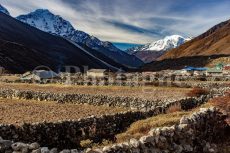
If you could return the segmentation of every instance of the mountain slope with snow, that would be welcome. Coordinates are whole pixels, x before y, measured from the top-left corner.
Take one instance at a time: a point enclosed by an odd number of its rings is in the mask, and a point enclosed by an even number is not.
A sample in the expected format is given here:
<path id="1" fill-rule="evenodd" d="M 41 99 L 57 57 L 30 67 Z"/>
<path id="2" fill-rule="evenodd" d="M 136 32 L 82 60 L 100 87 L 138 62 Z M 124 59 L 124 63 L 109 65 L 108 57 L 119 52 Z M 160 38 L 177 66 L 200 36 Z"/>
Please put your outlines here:
<path id="1" fill-rule="evenodd" d="M 26 15 L 22 15 L 17 17 L 17 19 L 34 27 L 46 32 L 64 37 L 65 38 L 79 44 L 83 44 L 95 50 L 120 63 L 126 66 L 131 67 L 138 67 L 142 65 L 143 64 L 141 60 L 132 55 L 130 55 L 122 51 L 115 47 L 112 43 L 108 42 L 101 41 L 97 38 L 86 33 L 82 31 L 76 30 L 71 24 L 71 23 L 63 19 L 61 16 L 52 14 L 49 10 L 39 9 L 35 11 Z"/>
<path id="2" fill-rule="evenodd" d="M 147 63 L 153 61 L 164 54 L 165 52 L 174 48 L 176 48 L 188 41 L 191 39 L 189 38 L 185 38 L 179 35 L 171 35 L 173 36 L 168 36 L 163 39 L 145 45 L 139 46 L 132 48 L 128 49 L 127 52 L 132 55 L 134 55 L 141 59 L 145 62 Z"/>
<path id="3" fill-rule="evenodd" d="M 53 35 L 42 31 L 27 24 L 21 22 L 10 16 L 0 12 L 0 65 L 10 72 L 15 73 L 23 73 L 26 71 L 31 71 L 38 66 L 43 65 L 47 66 L 53 70 L 58 72 L 64 68 L 64 66 L 74 66 L 78 67 L 83 71 L 83 66 L 88 66 L 89 69 L 93 68 L 100 69 L 109 69 L 112 71 L 116 71 L 120 68 L 125 69 L 122 65 L 114 61 L 102 54 L 90 48 L 84 47 L 79 46 L 74 43 L 59 36 Z"/>
<path id="4" fill-rule="evenodd" d="M 10 15 L 9 11 L 4 7 L 0 4 L 0 12 L 2 12 L 8 15 Z"/>

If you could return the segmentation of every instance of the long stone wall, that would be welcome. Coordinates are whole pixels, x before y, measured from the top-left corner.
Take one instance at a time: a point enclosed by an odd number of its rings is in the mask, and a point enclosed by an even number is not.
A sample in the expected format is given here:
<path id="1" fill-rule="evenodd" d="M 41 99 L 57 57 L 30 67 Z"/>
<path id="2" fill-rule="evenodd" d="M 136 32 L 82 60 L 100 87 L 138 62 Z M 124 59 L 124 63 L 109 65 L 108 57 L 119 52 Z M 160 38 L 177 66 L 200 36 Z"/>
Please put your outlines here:
<path id="1" fill-rule="evenodd" d="M 66 149 L 48 148 L 46 144 L 40 145 L 46 147 L 40 147 L 39 143 L 25 143 L 19 142 L 15 143 L 10 140 L 3 140 L 0 136 L 0 152 L 6 152 L 10 153 L 14 152 L 27 153 L 31 152 L 34 153 L 84 153 L 145 153 L 191 153 L 212 153 L 217 152 L 217 147 L 215 143 L 223 139 L 226 133 L 229 129 L 229 127 L 225 121 L 226 115 L 222 114 L 218 109 L 214 108 L 207 109 L 202 109 L 197 113 L 192 114 L 190 117 L 182 117 L 179 124 L 168 127 L 157 128 L 150 131 L 147 135 L 142 137 L 138 140 L 136 139 L 132 139 L 128 142 L 117 144 L 111 146 L 107 146 L 102 149 L 88 149 L 84 151 L 80 151 L 77 149 Z M 46 132 L 52 132 L 51 130 Z M 69 146 L 65 146 L 66 148 Z M 49 137 L 46 138 L 49 139 Z"/>
<path id="2" fill-rule="evenodd" d="M 210 95 L 202 96 L 198 98 L 191 98 L 183 99 L 175 101 L 170 101 L 158 103 L 150 106 L 151 109 L 138 110 L 109 115 L 104 115 L 97 117 L 92 116 L 90 117 L 77 120 L 62 121 L 55 123 L 50 123 L 42 122 L 44 123 L 25 124 L 21 126 L 9 125 L 0 125 L 0 135 L 3 139 L 16 141 L 21 141 L 27 143 L 37 142 L 43 146 L 64 148 L 80 148 L 80 141 L 88 139 L 92 140 L 95 142 L 99 142 L 105 139 L 113 139 L 115 135 L 122 132 L 134 122 L 138 120 L 143 119 L 160 114 L 165 113 L 169 107 L 179 104 L 185 110 L 193 108 L 205 102 L 210 98 L 214 97 L 215 94 Z M 25 91 L 9 89 L 0 89 L 0 97 L 7 98 L 15 98 L 28 99 L 43 100 L 60 101 L 65 102 L 78 103 L 79 99 L 75 98 L 80 95 L 72 95 L 49 93 L 30 91 Z M 131 105 L 137 108 L 143 108 L 143 104 L 147 107 L 150 107 L 144 103 L 140 103 L 137 100 L 137 104 Z M 223 94 L 229 88 L 218 90 L 214 93 Z M 92 104 L 98 105 L 106 104 L 106 101 L 101 102 L 99 100 L 97 104 L 97 102 Z M 92 101 L 94 97 L 88 97 L 89 101 L 83 101 L 88 103 Z M 128 107 L 134 101 L 125 101 Z M 117 102 L 116 105 L 111 106 L 121 106 L 121 103 Z M 112 99 L 115 101 L 118 99 Z"/>
<path id="3" fill-rule="evenodd" d="M 25 124 L 19 127 L 12 125 L 0 125 L 0 136 L 5 139 L 16 141 L 29 142 L 38 142 L 42 145 L 51 147 L 55 147 L 59 146 L 61 148 L 65 147 L 68 148 L 80 147 L 80 141 L 88 139 L 92 140 L 95 142 L 99 142 L 104 139 L 108 139 L 112 140 L 114 137 L 114 135 L 123 131 L 132 123 L 140 119 L 144 119 L 148 117 L 157 115 L 165 112 L 167 108 L 158 107 L 153 110 L 145 112 L 132 112 L 132 111 L 110 115 L 104 115 L 97 117 L 92 116 L 87 118 L 83 118 L 78 120 L 62 121 L 55 123 L 47 123 L 45 122 L 41 123 L 29 124 Z"/>
<path id="4" fill-rule="evenodd" d="M 209 153 L 217 152 L 217 149 L 215 143 L 223 139 L 229 127 L 225 121 L 226 115 L 223 115 L 218 109 L 214 108 L 208 109 L 201 109 L 201 112 L 195 113 L 190 117 L 185 117 L 181 118 L 179 125 L 175 125 L 170 127 L 157 128 L 150 131 L 148 135 L 142 137 L 138 140 L 134 139 L 131 139 L 130 142 L 126 142 L 119 144 L 115 144 L 112 146 L 104 147 L 103 149 L 91 150 L 89 149 L 85 152 L 90 153 L 117 153 L 121 152 L 126 153 L 132 152 L 137 153 L 160 153 L 164 152 L 171 153 L 183 153 L 187 152 L 198 153 Z"/>
<path id="5" fill-rule="evenodd" d="M 0 96 L 1 98 L 22 99 L 30 100 L 45 101 L 55 101 L 61 103 L 69 103 L 82 104 L 86 103 L 92 105 L 96 105 L 98 106 L 103 105 L 115 107 L 122 107 L 127 108 L 133 110 L 140 110 L 145 111 L 153 109 L 158 106 L 162 106 L 172 102 L 177 101 L 175 100 L 148 100 L 140 98 L 131 97 L 113 96 L 102 95 L 80 94 L 79 93 L 75 94 L 53 93 L 52 93 L 36 91 L 18 90 L 12 89 L 8 89 L 0 88 Z M 181 102 L 182 101 L 186 101 L 183 103 L 201 103 L 207 99 L 212 98 L 213 94 L 205 96 L 204 96 L 197 98 L 181 98 Z"/>
<path id="6" fill-rule="evenodd" d="M 0 136 L 6 139 L 17 141 L 22 141 L 27 143 L 38 142 L 42 145 L 52 147 L 59 146 L 60 148 L 65 147 L 69 148 L 80 147 L 80 141 L 88 139 L 92 140 L 95 142 L 99 142 L 105 139 L 113 139 L 115 135 L 122 132 L 134 122 L 138 120 L 143 119 L 164 113 L 173 105 L 181 105 L 183 109 L 187 110 L 195 107 L 203 103 L 208 99 L 203 96 L 199 98 L 192 98 L 169 102 L 165 103 L 160 106 L 156 106 L 150 110 L 146 111 L 131 111 L 109 115 L 103 115 L 98 117 L 94 117 L 94 116 L 77 120 L 63 121 L 56 123 L 47 123 L 45 122 L 41 123 L 29 124 L 25 124 L 19 127 L 12 125 L 0 125 Z"/>

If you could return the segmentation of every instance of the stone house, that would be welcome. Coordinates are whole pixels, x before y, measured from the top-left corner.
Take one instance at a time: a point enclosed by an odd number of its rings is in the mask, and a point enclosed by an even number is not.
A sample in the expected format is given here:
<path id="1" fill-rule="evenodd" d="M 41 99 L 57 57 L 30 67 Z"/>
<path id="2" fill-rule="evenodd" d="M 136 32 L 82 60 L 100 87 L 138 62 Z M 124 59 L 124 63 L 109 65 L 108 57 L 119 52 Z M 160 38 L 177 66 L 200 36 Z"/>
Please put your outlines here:
<path id="1" fill-rule="evenodd" d="M 87 77 L 101 78 L 106 77 L 109 75 L 109 70 L 105 69 L 91 69 L 87 71 Z"/>
<path id="2" fill-rule="evenodd" d="M 211 68 L 207 70 L 206 75 L 209 76 L 222 76 L 223 72 L 223 70 L 221 69 Z"/>
<path id="3" fill-rule="evenodd" d="M 206 73 L 207 76 L 222 76 L 223 74 L 223 69 L 224 67 L 222 63 L 218 64 L 214 67 L 213 68 L 209 68 Z"/>
<path id="4" fill-rule="evenodd" d="M 198 67 L 185 67 L 184 70 L 188 72 L 186 73 L 190 73 L 190 75 L 195 76 L 201 76 L 205 74 L 207 70 L 207 68 L 201 67 L 196 68 Z"/>
<path id="5" fill-rule="evenodd" d="M 31 80 L 37 81 L 41 81 L 55 79 L 59 78 L 59 75 L 56 73 L 50 70 L 51 71 L 41 70 L 34 70 L 36 71 L 28 72 L 24 73 L 21 77 L 20 80 L 29 81 L 29 80 L 33 81 Z"/>

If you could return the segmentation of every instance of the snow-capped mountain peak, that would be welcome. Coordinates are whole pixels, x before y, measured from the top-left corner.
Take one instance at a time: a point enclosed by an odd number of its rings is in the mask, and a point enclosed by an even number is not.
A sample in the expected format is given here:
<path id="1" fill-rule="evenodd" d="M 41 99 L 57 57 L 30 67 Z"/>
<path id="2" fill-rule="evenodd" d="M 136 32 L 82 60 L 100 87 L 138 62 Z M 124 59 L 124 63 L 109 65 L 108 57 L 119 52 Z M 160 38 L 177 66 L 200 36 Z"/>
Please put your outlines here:
<path id="1" fill-rule="evenodd" d="M 185 38 L 179 35 L 170 35 L 172 36 L 167 36 L 163 39 L 156 41 L 152 43 L 141 46 L 136 47 L 132 49 L 134 51 L 132 52 L 139 51 L 166 51 L 177 47 L 190 40 L 190 38 Z"/>
<path id="2" fill-rule="evenodd" d="M 4 7 L 0 4 L 0 12 L 4 13 L 8 15 L 10 15 L 9 11 Z"/>
<path id="3" fill-rule="evenodd" d="M 138 67 L 143 64 L 142 61 L 135 57 L 124 52 L 117 48 L 111 43 L 102 41 L 97 38 L 86 33 L 82 31 L 77 30 L 72 26 L 70 22 L 64 19 L 60 16 L 59 15 L 55 15 L 48 10 L 44 9 L 39 9 L 26 15 L 22 15 L 17 17 L 17 19 L 32 26 L 45 32 L 46 32 L 60 36 L 61 36 L 76 43 L 82 44 L 87 46 L 113 59 L 117 62 L 127 66 L 130 67 Z"/>
<path id="4" fill-rule="evenodd" d="M 189 38 L 185 38 L 179 35 L 170 35 L 172 36 L 167 36 L 163 39 L 156 41 L 155 42 L 144 45 L 143 45 L 128 49 L 127 52 L 132 55 L 134 55 L 139 58 L 143 61 L 147 63 L 152 61 L 158 58 L 164 54 L 167 51 L 171 49 L 179 47 L 181 45 L 187 41 L 192 40 Z"/>
<path id="5" fill-rule="evenodd" d="M 39 29 L 43 31 L 62 36 L 68 35 L 72 34 L 75 30 L 72 25 L 61 17 L 57 15 L 52 14 L 49 10 L 45 9 L 39 9 L 27 15 L 22 15 L 16 18 L 19 20 L 30 25 Z"/>
<path id="6" fill-rule="evenodd" d="M 149 50 L 156 51 L 165 51 L 170 49 L 175 48 L 181 45 L 187 41 L 188 41 L 188 38 L 185 38 L 179 35 L 174 35 L 170 36 L 166 36 L 164 39 L 160 40 L 157 41 L 150 44 L 149 46 Z"/>

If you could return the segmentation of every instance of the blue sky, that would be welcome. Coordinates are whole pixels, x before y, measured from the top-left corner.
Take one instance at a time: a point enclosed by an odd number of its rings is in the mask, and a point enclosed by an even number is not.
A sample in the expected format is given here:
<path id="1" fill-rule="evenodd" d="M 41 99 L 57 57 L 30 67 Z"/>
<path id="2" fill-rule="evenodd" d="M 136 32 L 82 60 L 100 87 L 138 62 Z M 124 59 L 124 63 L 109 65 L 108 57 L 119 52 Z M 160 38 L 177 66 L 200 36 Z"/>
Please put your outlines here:
<path id="1" fill-rule="evenodd" d="M 26 14 L 39 8 L 43 8 L 48 9 L 55 14 L 59 14 L 64 18 L 70 21 L 76 29 L 84 31 L 99 38 L 99 39 L 113 42 L 120 45 L 124 44 L 123 48 L 129 44 L 145 44 L 162 38 L 168 35 L 177 34 L 190 37 L 194 37 L 204 32 L 214 25 L 226 20 L 230 18 L 230 0 L 154 0 L 0 0 L 0 3 L 8 9 L 13 16 L 17 16 L 21 14 Z"/>
<path id="2" fill-rule="evenodd" d="M 118 43 L 114 42 L 113 44 L 118 48 L 125 51 L 126 50 L 129 48 L 135 47 L 140 45 L 142 44 L 138 44 L 124 43 Z"/>

